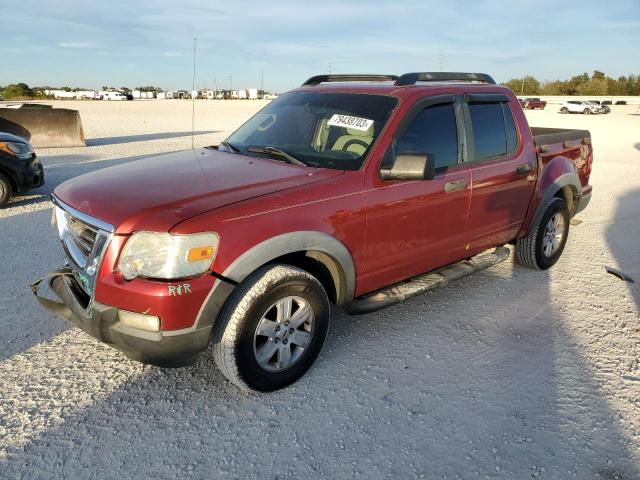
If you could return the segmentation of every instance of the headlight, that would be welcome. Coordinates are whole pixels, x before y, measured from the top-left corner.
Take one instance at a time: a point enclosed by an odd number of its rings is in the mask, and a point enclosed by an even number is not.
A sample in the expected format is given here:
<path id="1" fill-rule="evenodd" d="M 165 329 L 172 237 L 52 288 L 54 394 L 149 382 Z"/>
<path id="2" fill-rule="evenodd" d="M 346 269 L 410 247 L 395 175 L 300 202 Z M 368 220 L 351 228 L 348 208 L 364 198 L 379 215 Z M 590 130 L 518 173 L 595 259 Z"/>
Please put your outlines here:
<path id="1" fill-rule="evenodd" d="M 20 158 L 29 158 L 34 153 L 32 146 L 28 143 L 8 142 L 6 143 L 0 143 L 0 149 L 12 154 Z"/>
<path id="2" fill-rule="evenodd" d="M 126 280 L 130 280 L 137 277 L 144 277 L 162 279 L 177 279 L 202 274 L 209 268 L 215 257 L 219 241 L 217 234 L 213 233 L 203 233 L 187 235 L 172 235 L 168 233 L 144 232 L 139 232 L 132 235 L 125 245 L 120 256 L 118 268 Z"/>

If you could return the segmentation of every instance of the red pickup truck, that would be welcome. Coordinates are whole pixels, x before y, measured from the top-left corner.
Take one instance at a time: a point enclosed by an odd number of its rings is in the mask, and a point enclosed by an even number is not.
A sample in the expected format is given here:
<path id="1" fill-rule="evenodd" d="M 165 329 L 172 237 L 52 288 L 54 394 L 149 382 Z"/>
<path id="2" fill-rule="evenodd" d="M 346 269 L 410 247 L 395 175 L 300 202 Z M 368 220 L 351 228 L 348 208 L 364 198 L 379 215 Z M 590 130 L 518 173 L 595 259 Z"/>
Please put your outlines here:
<path id="1" fill-rule="evenodd" d="M 531 97 L 531 98 L 520 99 L 519 101 L 521 105 L 524 109 L 545 109 L 547 102 L 543 101 L 539 98 L 535 98 Z"/>
<path id="2" fill-rule="evenodd" d="M 328 331 L 331 305 L 342 305 L 348 313 L 367 313 L 442 285 L 506 259 L 513 244 L 518 262 L 534 269 L 547 269 L 557 262 L 567 239 L 570 218 L 589 203 L 592 153 L 589 131 L 530 128 L 513 91 L 496 85 L 489 75 L 441 72 L 394 75 L 324 75 L 311 78 L 301 87 L 278 97 L 218 146 L 176 153 L 120 165 L 69 180 L 54 189 L 54 220 L 68 263 L 31 286 L 42 305 L 135 360 L 162 366 L 190 365 L 211 342 L 216 363 L 227 378 L 245 390 L 268 391 L 284 387 L 302 376 L 318 356 Z M 61 300 L 49 299 L 38 291 L 44 280 Z"/>

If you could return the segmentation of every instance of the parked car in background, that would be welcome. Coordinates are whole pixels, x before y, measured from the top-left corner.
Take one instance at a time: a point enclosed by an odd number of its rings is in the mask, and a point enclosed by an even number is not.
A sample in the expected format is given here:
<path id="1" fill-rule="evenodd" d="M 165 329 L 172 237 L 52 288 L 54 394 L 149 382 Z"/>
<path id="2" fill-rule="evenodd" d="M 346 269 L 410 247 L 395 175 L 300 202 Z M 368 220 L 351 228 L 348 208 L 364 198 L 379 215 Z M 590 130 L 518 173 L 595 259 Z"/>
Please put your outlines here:
<path id="1" fill-rule="evenodd" d="M 565 114 L 568 113 L 581 113 L 587 115 L 592 114 L 596 114 L 601 113 L 600 106 L 586 101 L 572 100 L 563 103 L 560 109 L 560 112 Z"/>
<path id="2" fill-rule="evenodd" d="M 547 101 L 543 101 L 539 98 L 532 97 L 530 98 L 526 98 L 520 101 L 521 104 L 524 109 L 544 109 L 546 106 Z"/>
<path id="3" fill-rule="evenodd" d="M 611 108 L 607 105 L 603 105 L 596 101 L 587 101 L 586 103 L 597 106 L 598 108 L 598 113 L 605 114 L 607 114 L 611 112 Z"/>
<path id="4" fill-rule="evenodd" d="M 0 207 L 4 206 L 14 194 L 22 193 L 34 188 L 41 187 L 44 183 L 44 174 L 42 166 L 29 142 L 20 137 L 10 134 L 0 132 Z"/>
<path id="5" fill-rule="evenodd" d="M 511 257 L 506 244 L 513 244 L 518 262 L 534 270 L 549 269 L 559 260 L 568 237 L 571 218 L 586 207 L 591 197 L 592 142 L 588 130 L 530 127 L 514 93 L 483 73 L 422 72 L 400 75 L 321 75 L 308 79 L 301 87 L 276 98 L 218 146 L 164 155 L 99 170 L 61 183 L 52 194 L 55 229 L 66 255 L 67 265 L 31 285 L 41 305 L 138 361 L 163 366 L 191 365 L 211 343 L 215 364 L 230 381 L 246 390 L 271 391 L 293 383 L 309 369 L 321 350 L 329 329 L 331 304 L 343 306 L 349 314 L 365 314 L 444 285 Z M 50 285 L 60 302 L 38 296 L 39 285 Z M 537 281 L 516 276 L 507 281 Z M 510 308 L 510 299 L 503 298 L 504 308 Z"/>

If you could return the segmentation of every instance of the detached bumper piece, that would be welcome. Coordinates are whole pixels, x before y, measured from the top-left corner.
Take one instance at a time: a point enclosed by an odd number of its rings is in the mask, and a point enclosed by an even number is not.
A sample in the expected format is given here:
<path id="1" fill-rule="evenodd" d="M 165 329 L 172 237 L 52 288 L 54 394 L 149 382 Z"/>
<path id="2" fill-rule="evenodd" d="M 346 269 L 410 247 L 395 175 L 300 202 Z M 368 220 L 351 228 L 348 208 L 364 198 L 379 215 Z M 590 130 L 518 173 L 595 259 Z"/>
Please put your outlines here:
<path id="1" fill-rule="evenodd" d="M 164 367 L 178 367 L 190 365 L 196 362 L 201 351 L 206 349 L 210 339 L 211 327 L 173 331 L 152 331 L 130 327 L 130 317 L 133 315 L 144 316 L 120 310 L 114 307 L 90 301 L 75 278 L 70 268 L 63 268 L 50 273 L 31 285 L 32 291 L 41 305 L 50 312 L 72 323 L 93 337 L 121 351 L 130 358 L 143 363 Z M 53 300 L 43 297 L 39 291 L 44 281 L 62 301 Z"/>
<path id="2" fill-rule="evenodd" d="M 403 283 L 399 283 L 355 300 L 347 307 L 347 313 L 353 315 L 370 313 L 393 305 L 409 298 L 446 285 L 492 266 L 505 260 L 510 257 L 510 250 L 505 247 L 498 247 L 493 252 L 478 255 L 469 259 L 458 262 L 426 274 L 415 277 Z"/>

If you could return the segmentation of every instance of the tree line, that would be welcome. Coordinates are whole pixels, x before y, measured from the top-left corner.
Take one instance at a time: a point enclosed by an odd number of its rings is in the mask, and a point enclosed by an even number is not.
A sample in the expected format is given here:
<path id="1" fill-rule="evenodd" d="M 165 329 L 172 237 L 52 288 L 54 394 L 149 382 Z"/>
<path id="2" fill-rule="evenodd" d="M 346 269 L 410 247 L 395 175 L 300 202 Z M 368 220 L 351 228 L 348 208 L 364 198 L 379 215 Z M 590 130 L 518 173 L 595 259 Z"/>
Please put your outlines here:
<path id="1" fill-rule="evenodd" d="M 513 90 L 518 95 L 571 95 L 594 96 L 600 95 L 635 96 L 640 95 L 640 76 L 633 74 L 626 76 L 621 76 L 616 79 L 606 76 L 603 72 L 595 70 L 591 76 L 587 73 L 574 76 L 567 80 L 541 81 L 532 76 L 526 76 L 522 78 L 514 78 L 502 84 Z"/>

